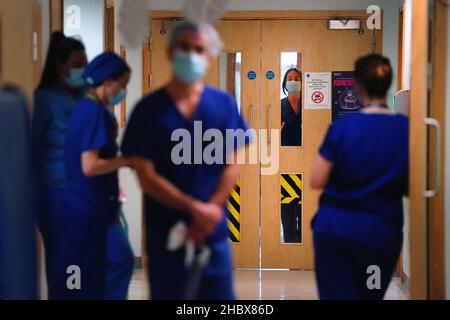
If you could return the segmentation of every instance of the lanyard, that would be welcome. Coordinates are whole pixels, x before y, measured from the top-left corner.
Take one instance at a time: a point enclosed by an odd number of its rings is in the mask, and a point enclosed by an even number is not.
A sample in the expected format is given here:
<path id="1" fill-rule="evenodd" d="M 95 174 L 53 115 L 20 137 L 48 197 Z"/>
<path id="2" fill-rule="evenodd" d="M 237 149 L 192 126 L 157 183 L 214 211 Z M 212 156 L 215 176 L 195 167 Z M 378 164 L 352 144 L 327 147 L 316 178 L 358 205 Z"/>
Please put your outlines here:
<path id="1" fill-rule="evenodd" d="M 97 97 L 91 92 L 89 92 L 89 91 L 85 93 L 85 97 L 90 100 L 92 100 L 100 104 L 101 104 L 101 103 Z"/>
<path id="2" fill-rule="evenodd" d="M 84 97 L 95 102 L 103 106 L 103 105 L 95 95 L 91 92 L 86 92 Z M 109 108 L 105 106 L 104 106 L 108 114 L 115 123 L 117 124 L 116 121 L 116 117 L 112 110 Z"/>

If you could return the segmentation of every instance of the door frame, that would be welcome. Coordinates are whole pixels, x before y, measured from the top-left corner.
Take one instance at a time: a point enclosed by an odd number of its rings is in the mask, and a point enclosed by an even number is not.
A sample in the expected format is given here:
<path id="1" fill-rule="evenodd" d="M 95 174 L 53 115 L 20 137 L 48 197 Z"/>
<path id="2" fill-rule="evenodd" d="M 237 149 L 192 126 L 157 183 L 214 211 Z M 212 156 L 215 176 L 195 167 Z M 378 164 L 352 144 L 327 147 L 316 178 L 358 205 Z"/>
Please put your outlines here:
<path id="1" fill-rule="evenodd" d="M 429 179 L 429 184 L 433 186 L 434 176 L 437 172 L 441 177 L 441 191 L 434 197 L 429 199 L 427 204 L 428 214 L 428 231 L 429 235 L 428 240 L 428 258 L 429 298 L 433 300 L 445 300 L 445 295 L 445 201 L 445 196 L 446 192 L 445 177 L 446 170 L 445 165 L 446 145 L 445 141 L 446 123 L 446 93 L 447 73 L 441 70 L 447 70 L 447 44 L 448 8 L 445 8 L 440 1 L 435 1 L 433 16 L 431 35 L 429 42 L 431 53 L 432 74 L 429 107 L 429 117 L 436 119 L 440 123 L 442 136 L 439 147 L 441 151 L 440 167 L 436 169 L 436 142 L 432 135 L 428 141 L 429 167 L 428 165 Z"/>
<path id="2" fill-rule="evenodd" d="M 294 10 L 284 11 L 280 10 L 266 11 L 233 10 L 226 13 L 220 20 L 309 20 L 321 20 L 330 19 L 338 17 L 367 18 L 371 15 L 363 10 Z M 182 12 L 173 10 L 162 10 L 158 11 L 153 11 L 150 16 L 150 18 L 158 20 L 173 19 L 183 19 L 184 15 Z"/>
<path id="3" fill-rule="evenodd" d="M 426 128 L 424 124 L 424 120 L 427 116 L 426 109 L 427 105 L 428 47 L 428 32 L 429 26 L 428 1 L 418 0 L 412 0 L 412 18 L 414 22 L 412 25 L 412 37 L 411 86 L 410 123 L 410 159 L 414 159 L 414 166 L 410 166 L 409 170 L 410 228 L 410 247 L 415 249 L 411 251 L 411 270 L 410 293 L 411 299 L 418 300 L 427 299 L 428 294 L 427 240 L 427 219 L 426 200 L 424 196 L 424 190 L 426 190 L 426 178 L 427 174 L 426 159 Z"/>
<path id="4" fill-rule="evenodd" d="M 399 16 L 398 39 L 398 57 L 397 80 L 397 90 L 399 91 L 404 89 L 403 78 L 404 70 L 405 66 L 404 64 L 405 42 L 405 38 L 404 40 L 405 32 L 406 5 L 405 2 L 401 7 L 399 11 Z M 396 268 L 397 276 L 400 277 L 402 283 L 406 282 L 406 276 L 403 265 L 404 264 L 403 253 L 403 249 L 399 257 Z"/>
<path id="5" fill-rule="evenodd" d="M 104 0 L 104 46 L 105 50 L 110 51 L 115 51 L 115 25 L 116 21 L 115 16 L 115 4 L 114 0 Z M 109 20 L 108 13 L 109 12 L 107 11 L 112 12 L 111 20 Z M 108 28 L 111 27 L 112 25 L 112 28 Z"/>
<path id="6" fill-rule="evenodd" d="M 33 1 L 33 53 L 34 75 L 34 83 L 36 87 L 40 81 L 40 76 L 42 72 L 43 66 L 43 62 L 45 58 L 43 56 L 42 43 L 43 36 L 42 19 L 43 21 L 42 12 L 42 4 L 38 1 Z"/>
<path id="7" fill-rule="evenodd" d="M 366 11 L 358 10 L 337 10 L 331 11 L 327 10 L 321 11 L 314 10 L 310 11 L 292 11 L 230 11 L 219 20 L 323 20 L 332 19 L 338 17 L 351 17 L 357 19 L 366 19 L 371 16 Z M 142 80 L 143 88 L 143 96 L 152 91 L 152 80 L 151 76 L 152 64 L 151 58 L 152 42 L 151 36 L 143 45 L 143 54 L 142 58 L 143 64 L 143 76 Z M 168 11 L 153 11 L 150 15 L 150 20 L 176 20 L 185 18 L 181 11 Z M 382 30 L 374 30 L 375 45 L 375 52 L 382 52 L 383 40 L 383 35 Z M 381 12 L 381 20 L 383 16 L 383 12 Z"/>
<path id="8" fill-rule="evenodd" d="M 432 11 L 433 23 L 430 24 L 429 1 L 413 0 L 412 7 L 413 26 L 411 76 L 410 159 L 414 159 L 414 166 L 410 166 L 410 216 L 411 226 L 410 231 L 411 255 L 411 299 L 417 300 L 432 299 L 445 299 L 445 227 L 444 223 L 445 219 L 444 199 L 445 191 L 445 152 L 445 139 L 441 139 L 441 167 L 436 167 L 436 160 L 434 130 L 429 132 L 424 124 L 424 119 L 429 116 L 437 120 L 445 133 L 445 98 L 446 73 L 441 70 L 447 70 L 447 30 L 448 12 L 439 1 L 435 1 L 434 13 Z M 427 198 L 423 194 L 427 187 L 433 188 L 436 174 L 440 175 L 442 183 L 440 192 L 435 197 Z M 431 87 L 428 81 L 428 62 L 432 63 Z"/>
<path id="9" fill-rule="evenodd" d="M 49 8 L 50 12 L 50 32 L 61 31 L 63 30 L 64 10 L 63 0 L 50 0 Z"/>

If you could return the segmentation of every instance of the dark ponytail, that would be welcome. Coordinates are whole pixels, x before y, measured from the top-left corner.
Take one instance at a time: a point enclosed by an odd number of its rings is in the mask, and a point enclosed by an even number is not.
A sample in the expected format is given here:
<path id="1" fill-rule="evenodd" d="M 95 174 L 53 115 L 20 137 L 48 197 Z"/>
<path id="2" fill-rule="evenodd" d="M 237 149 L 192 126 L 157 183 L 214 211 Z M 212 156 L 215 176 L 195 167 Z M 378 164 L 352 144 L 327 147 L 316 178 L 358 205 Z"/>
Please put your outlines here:
<path id="1" fill-rule="evenodd" d="M 58 83 L 59 77 L 56 67 L 57 64 L 64 64 L 69 58 L 71 54 L 77 51 L 85 51 L 85 48 L 82 42 L 71 37 L 67 37 L 61 32 L 54 32 L 51 37 L 50 43 L 44 68 L 40 82 L 38 88 L 39 89 L 47 88 Z"/>

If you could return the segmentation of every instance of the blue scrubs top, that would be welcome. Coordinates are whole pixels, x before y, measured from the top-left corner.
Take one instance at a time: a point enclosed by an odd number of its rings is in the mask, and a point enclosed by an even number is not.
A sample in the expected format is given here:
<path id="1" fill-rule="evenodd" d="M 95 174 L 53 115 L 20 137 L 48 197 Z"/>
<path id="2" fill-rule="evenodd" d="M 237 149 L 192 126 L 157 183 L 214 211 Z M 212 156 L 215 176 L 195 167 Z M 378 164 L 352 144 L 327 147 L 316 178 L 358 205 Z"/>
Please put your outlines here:
<path id="1" fill-rule="evenodd" d="M 66 187 L 69 200 L 71 195 L 82 198 L 95 212 L 103 214 L 103 218 L 108 219 L 106 221 L 115 220 L 118 207 L 118 198 L 119 192 L 117 171 L 104 175 L 92 177 L 85 176 L 82 170 L 81 156 L 84 152 L 89 151 L 100 150 L 100 157 L 104 159 L 109 159 L 117 156 L 118 148 L 116 140 L 117 125 L 113 113 L 100 103 L 90 98 L 86 97 L 77 104 L 69 121 L 66 144 L 66 155 L 67 177 Z"/>
<path id="2" fill-rule="evenodd" d="M 68 96 L 60 86 L 55 86 L 48 88 L 40 89 L 35 92 L 34 99 L 35 106 L 33 118 L 33 125 L 32 132 L 35 161 L 38 177 L 38 181 L 40 185 L 48 187 L 64 187 L 66 175 L 65 170 L 65 144 L 68 121 L 76 104 L 82 97 L 81 93 L 74 97 Z"/>
<path id="3" fill-rule="evenodd" d="M 408 183 L 409 157 L 409 138 L 408 119 L 401 115 L 372 114 L 358 113 L 340 118 L 331 125 L 319 153 L 334 164 L 329 181 L 320 199 L 320 207 L 316 216 L 313 221 L 313 230 L 317 233 L 327 234 L 347 238 L 384 251 L 399 250 L 402 243 L 402 231 L 403 219 L 402 196 L 407 194 Z"/>
<path id="4" fill-rule="evenodd" d="M 242 129 L 246 131 L 248 127 L 240 115 L 235 101 L 229 95 L 206 86 L 197 108 L 191 119 L 184 118 L 167 92 L 162 89 L 144 98 L 135 108 L 126 131 L 121 150 L 126 157 L 136 155 L 153 162 L 158 173 L 163 176 L 185 193 L 202 201 L 208 201 L 214 192 L 225 168 L 226 164 L 199 164 L 174 164 L 171 158 L 172 150 L 180 141 L 171 141 L 172 132 L 178 129 L 186 129 L 191 135 L 194 142 L 194 121 L 202 121 L 202 133 L 209 129 L 218 129 L 225 138 L 225 129 Z M 166 207 L 150 197 L 146 195 L 145 202 L 147 233 L 147 251 L 157 257 L 165 254 L 169 231 L 178 221 L 183 220 L 189 223 L 189 215 Z M 222 221 L 207 242 L 210 244 L 227 241 L 228 233 L 226 218 Z M 191 149 L 191 158 L 194 157 L 194 143 L 187 144 Z M 243 146 L 236 143 L 235 150 Z M 211 142 L 204 143 L 201 147 L 208 146 Z M 250 139 L 246 139 L 245 144 L 250 143 Z"/>
<path id="5" fill-rule="evenodd" d="M 299 100 L 300 111 L 297 115 L 291 106 L 288 98 L 287 97 L 281 100 L 281 121 L 284 126 L 281 132 L 281 142 L 282 146 L 302 146 L 302 99 Z"/>

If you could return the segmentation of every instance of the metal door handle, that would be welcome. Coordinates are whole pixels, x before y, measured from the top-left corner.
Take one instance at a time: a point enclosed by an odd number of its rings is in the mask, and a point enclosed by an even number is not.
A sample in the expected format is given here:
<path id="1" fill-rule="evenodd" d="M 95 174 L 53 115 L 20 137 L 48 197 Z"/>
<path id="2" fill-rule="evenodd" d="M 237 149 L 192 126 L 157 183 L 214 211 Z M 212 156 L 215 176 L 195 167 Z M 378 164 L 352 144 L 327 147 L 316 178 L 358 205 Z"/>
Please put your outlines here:
<path id="1" fill-rule="evenodd" d="M 440 192 L 441 186 L 440 167 L 441 169 L 441 128 L 440 124 L 436 119 L 432 118 L 424 118 L 424 122 L 426 126 L 430 126 L 435 128 L 435 157 L 436 157 L 435 162 L 435 171 L 434 188 L 430 190 L 424 190 L 424 197 L 428 198 L 432 198 L 436 196 Z"/>
<path id="2" fill-rule="evenodd" d="M 254 108 L 252 104 L 249 107 L 249 120 L 250 128 L 253 128 L 253 110 Z"/>

